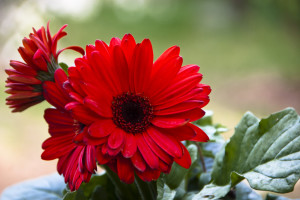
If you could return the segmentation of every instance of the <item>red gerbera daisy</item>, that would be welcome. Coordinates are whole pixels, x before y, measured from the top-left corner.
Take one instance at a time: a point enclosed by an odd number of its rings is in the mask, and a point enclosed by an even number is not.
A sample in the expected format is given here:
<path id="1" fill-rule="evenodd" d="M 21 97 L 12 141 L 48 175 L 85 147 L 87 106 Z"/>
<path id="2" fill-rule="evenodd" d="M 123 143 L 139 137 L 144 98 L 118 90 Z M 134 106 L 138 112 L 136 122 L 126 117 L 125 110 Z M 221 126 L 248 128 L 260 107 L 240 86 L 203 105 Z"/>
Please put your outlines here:
<path id="1" fill-rule="evenodd" d="M 23 38 L 23 43 L 24 47 L 19 47 L 18 51 L 25 62 L 13 60 L 10 61 L 10 66 L 14 69 L 7 69 L 5 70 L 8 75 L 6 88 L 7 87 L 6 93 L 11 94 L 6 100 L 6 104 L 11 108 L 13 108 L 12 112 L 20 112 L 44 100 L 42 93 L 42 83 L 45 81 L 54 81 L 53 77 L 55 70 L 59 68 L 58 61 L 58 57 L 61 52 L 67 49 L 72 49 L 84 55 L 84 51 L 81 47 L 75 46 L 71 46 L 57 51 L 57 41 L 68 34 L 62 30 L 68 25 L 64 25 L 54 36 L 51 36 L 48 22 L 47 27 L 47 32 L 43 26 L 36 31 L 33 27 L 33 33 L 29 34 L 29 38 Z"/>
<path id="2" fill-rule="evenodd" d="M 96 155 L 94 146 L 85 144 L 82 136 L 86 134 L 88 127 L 73 118 L 69 112 L 63 109 L 64 107 L 71 99 L 62 87 L 67 78 L 66 74 L 61 68 L 55 71 L 55 82 L 47 81 L 44 84 L 44 96 L 47 101 L 57 108 L 46 109 L 44 117 L 49 125 L 49 132 L 51 136 L 43 143 L 42 148 L 45 150 L 41 157 L 45 160 L 52 160 L 58 158 L 57 171 L 58 169 L 59 174 L 63 174 L 65 178 L 65 182 L 68 184 L 71 191 L 77 190 L 83 181 L 88 182 L 96 169 Z"/>
<path id="3" fill-rule="evenodd" d="M 123 39 L 113 38 L 108 45 L 102 41 L 97 40 L 95 44 L 86 46 L 86 55 L 75 60 L 76 67 L 69 67 L 69 83 L 64 83 L 74 101 L 69 103 L 64 107 L 70 111 L 77 120 L 84 124 L 88 133 L 85 137 L 87 144 L 96 146 L 96 153 L 97 161 L 101 164 L 106 164 L 114 170 L 123 182 L 130 183 L 134 182 L 134 171 L 143 181 L 149 181 L 157 179 L 161 172 L 169 172 L 174 161 L 185 168 L 189 168 L 191 161 L 189 153 L 181 141 L 188 140 L 205 142 L 210 139 L 201 129 L 190 123 L 202 117 L 205 113 L 201 108 L 209 102 L 210 87 L 199 83 L 203 77 L 198 72 L 200 67 L 196 65 L 182 66 L 182 59 L 179 55 L 179 46 L 174 46 L 168 49 L 153 63 L 153 52 L 150 40 L 146 39 L 137 45 L 132 35 L 126 34 Z"/>

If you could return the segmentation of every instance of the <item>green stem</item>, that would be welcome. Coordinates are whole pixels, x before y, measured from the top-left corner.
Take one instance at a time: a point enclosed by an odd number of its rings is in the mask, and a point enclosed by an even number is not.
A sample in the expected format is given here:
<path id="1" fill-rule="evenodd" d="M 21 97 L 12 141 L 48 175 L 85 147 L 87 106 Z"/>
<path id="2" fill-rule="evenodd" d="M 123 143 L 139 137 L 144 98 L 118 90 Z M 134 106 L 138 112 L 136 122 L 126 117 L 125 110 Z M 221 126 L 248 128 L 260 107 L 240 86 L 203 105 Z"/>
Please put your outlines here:
<path id="1" fill-rule="evenodd" d="M 146 182 L 142 181 L 139 177 L 135 175 L 135 183 L 138 189 L 140 196 L 142 200 L 156 200 L 157 195 L 156 182 L 152 181 L 153 182 Z"/>
<path id="2" fill-rule="evenodd" d="M 198 149 L 198 150 L 200 161 L 202 165 L 203 172 L 206 172 L 206 168 L 204 160 L 204 158 L 201 147 L 199 143 L 195 142 Z"/>
<path id="3" fill-rule="evenodd" d="M 136 200 L 136 193 L 133 186 L 135 185 L 131 184 L 126 184 L 122 182 L 121 182 L 117 174 L 113 172 L 110 168 L 104 165 L 101 166 L 105 169 L 105 170 L 108 176 L 112 183 L 115 187 L 115 192 L 118 198 L 118 199 L 127 200 Z"/>

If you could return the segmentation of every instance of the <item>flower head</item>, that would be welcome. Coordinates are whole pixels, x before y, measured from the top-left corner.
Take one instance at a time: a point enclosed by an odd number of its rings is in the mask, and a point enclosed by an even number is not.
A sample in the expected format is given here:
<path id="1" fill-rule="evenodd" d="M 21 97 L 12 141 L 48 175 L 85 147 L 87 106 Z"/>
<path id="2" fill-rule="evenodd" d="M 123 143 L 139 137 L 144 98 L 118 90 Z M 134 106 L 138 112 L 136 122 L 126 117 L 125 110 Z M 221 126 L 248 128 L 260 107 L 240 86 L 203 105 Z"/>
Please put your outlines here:
<path id="1" fill-rule="evenodd" d="M 106 164 L 114 170 L 123 182 L 130 183 L 134 182 L 134 171 L 142 180 L 149 181 L 157 179 L 162 171 L 168 174 L 174 161 L 187 169 L 191 164 L 189 153 L 181 141 L 188 140 L 206 142 L 210 138 L 199 128 L 190 123 L 202 117 L 205 113 L 202 109 L 209 101 L 210 87 L 199 83 L 203 75 L 198 73 L 200 67 L 196 65 L 182 66 L 182 59 L 179 55 L 179 47 L 175 46 L 168 49 L 153 63 L 153 52 L 150 40 L 146 39 L 137 45 L 132 35 L 126 34 L 123 39 L 113 38 L 108 45 L 102 41 L 98 40 L 92 45 L 86 46 L 86 55 L 75 60 L 75 67 L 69 67 L 69 80 L 63 86 L 68 89 L 72 101 L 66 105 L 65 109 L 70 111 L 75 119 L 84 125 L 86 131 L 82 136 L 87 145 L 94 145 L 96 149 L 96 157 L 99 164 Z"/>
<path id="2" fill-rule="evenodd" d="M 50 108 L 45 110 L 44 118 L 49 125 L 49 132 L 51 136 L 43 143 L 42 147 L 44 151 L 41 157 L 45 160 L 49 160 L 58 159 L 57 169 L 59 173 L 64 175 L 65 181 L 68 185 L 71 191 L 77 190 L 82 182 L 88 182 L 96 169 L 96 159 L 95 146 L 86 144 L 83 140 L 82 136 L 86 134 L 87 130 L 87 126 L 74 119 L 70 113 L 64 109 L 64 106 L 72 100 L 63 88 L 63 84 L 67 79 L 65 72 L 61 69 L 57 69 L 54 75 L 56 82 L 46 81 L 44 84 L 44 95 L 46 100 L 57 108 Z"/>
<path id="3" fill-rule="evenodd" d="M 7 81 L 6 81 L 8 89 L 5 92 L 11 95 L 6 99 L 6 103 L 11 108 L 13 112 L 20 112 L 35 104 L 39 103 L 44 100 L 42 93 L 42 83 L 45 81 L 54 81 L 54 71 L 59 68 L 58 61 L 58 57 L 61 52 L 67 49 L 75 50 L 83 55 L 84 51 L 81 47 L 75 46 L 71 46 L 57 51 L 57 46 L 58 40 L 68 34 L 62 30 L 68 25 L 64 25 L 55 35 L 51 36 L 48 22 L 46 31 L 43 26 L 36 31 L 33 27 L 33 33 L 30 33 L 29 38 L 23 38 L 23 47 L 19 47 L 18 51 L 25 62 L 13 60 L 10 61 L 10 66 L 14 69 L 7 69 L 5 70 L 8 75 Z"/>

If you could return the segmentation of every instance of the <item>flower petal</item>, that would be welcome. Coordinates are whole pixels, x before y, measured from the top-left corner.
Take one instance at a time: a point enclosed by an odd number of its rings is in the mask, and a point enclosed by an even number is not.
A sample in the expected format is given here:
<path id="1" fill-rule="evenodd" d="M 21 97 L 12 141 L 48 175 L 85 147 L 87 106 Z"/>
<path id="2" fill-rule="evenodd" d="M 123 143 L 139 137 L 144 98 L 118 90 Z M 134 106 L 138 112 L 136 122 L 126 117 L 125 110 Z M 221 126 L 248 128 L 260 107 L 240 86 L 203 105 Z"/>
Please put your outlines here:
<path id="1" fill-rule="evenodd" d="M 149 127 L 147 131 L 147 133 L 153 140 L 161 148 L 167 153 L 173 157 L 178 158 L 182 157 L 183 153 L 182 149 L 180 145 L 181 143 L 179 142 L 171 136 L 163 133 L 159 131 L 155 128 L 151 127 Z"/>
<path id="2" fill-rule="evenodd" d="M 122 144 L 124 144 L 125 139 L 126 135 L 126 134 L 122 129 L 118 128 L 116 128 L 110 135 L 108 139 L 108 147 L 112 148 L 110 149 L 115 149 L 119 148 Z"/>
<path id="3" fill-rule="evenodd" d="M 146 167 L 146 163 L 141 154 L 139 150 L 137 150 L 134 155 L 130 158 L 132 162 L 132 163 L 136 169 L 142 172 L 145 171 Z"/>
<path id="4" fill-rule="evenodd" d="M 185 146 L 181 143 L 180 143 L 183 150 L 183 156 L 180 158 L 175 158 L 174 161 L 178 164 L 184 168 L 188 169 L 191 165 L 191 158 L 189 153 Z"/>
<path id="5" fill-rule="evenodd" d="M 166 163 L 171 164 L 173 160 L 169 154 L 168 154 L 158 146 L 148 134 L 144 132 L 143 135 L 144 138 L 147 144 L 156 155 L 162 160 Z"/>
<path id="6" fill-rule="evenodd" d="M 205 142 L 209 141 L 209 138 L 205 132 L 201 129 L 193 124 L 188 124 L 188 126 L 189 126 L 196 132 L 196 136 L 188 140 L 192 141 L 201 142 Z"/>
<path id="7" fill-rule="evenodd" d="M 170 128 L 179 127 L 184 125 L 189 122 L 189 119 L 185 119 L 175 118 L 169 117 L 155 116 L 151 121 L 152 124 L 158 127 L 165 128 Z"/>
<path id="8" fill-rule="evenodd" d="M 159 160 L 158 158 L 148 146 L 145 141 L 142 135 L 140 134 L 136 134 L 135 136 L 137 140 L 137 142 L 138 148 L 141 153 L 142 156 L 151 169 L 158 169 L 159 167 Z"/>
<path id="9" fill-rule="evenodd" d="M 105 137 L 109 135 L 116 129 L 116 125 L 111 121 L 113 120 L 100 120 L 93 123 L 89 126 L 88 131 L 89 135 L 93 137 L 100 138 Z"/>
<path id="10" fill-rule="evenodd" d="M 133 183 L 134 181 L 134 171 L 132 166 L 129 160 L 121 157 L 122 158 L 117 159 L 117 165 L 118 175 L 120 179 L 121 180 L 126 183 L 129 184 Z"/>
<path id="11" fill-rule="evenodd" d="M 135 57 L 133 65 L 134 65 L 134 81 L 135 91 L 136 93 L 140 93 L 145 91 L 145 87 L 148 86 L 149 80 L 150 82 L 150 77 L 153 64 L 153 51 L 151 43 L 149 39 L 144 39 L 138 49 L 135 53 Z"/>
<path id="12" fill-rule="evenodd" d="M 133 156 L 137 150 L 137 144 L 136 139 L 134 135 L 129 133 L 126 133 L 126 137 L 123 150 L 122 149 L 122 153 L 125 158 L 129 158 Z"/>

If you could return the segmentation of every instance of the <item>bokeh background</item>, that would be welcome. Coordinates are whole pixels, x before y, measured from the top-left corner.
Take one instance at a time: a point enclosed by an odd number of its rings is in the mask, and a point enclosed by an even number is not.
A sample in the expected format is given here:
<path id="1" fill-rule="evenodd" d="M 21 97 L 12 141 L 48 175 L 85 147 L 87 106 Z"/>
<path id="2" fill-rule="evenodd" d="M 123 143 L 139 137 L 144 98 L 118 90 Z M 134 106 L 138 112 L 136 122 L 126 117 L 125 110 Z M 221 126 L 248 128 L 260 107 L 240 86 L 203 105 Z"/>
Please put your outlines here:
<path id="1" fill-rule="evenodd" d="M 12 114 L 5 104 L 5 99 L 8 95 L 4 94 L 6 77 L 4 69 L 9 67 L 9 59 L 20 59 L 17 49 L 21 44 L 21 40 L 29 35 L 33 27 L 39 28 L 50 20 L 51 33 L 56 32 L 63 24 L 69 24 L 66 30 L 70 35 L 61 40 L 59 46 L 64 47 L 68 45 L 78 45 L 83 47 L 87 44 L 93 44 L 97 38 L 108 42 L 111 37 L 122 37 L 127 33 L 133 34 L 137 41 L 141 42 L 143 38 L 149 38 L 152 42 L 156 59 L 169 46 L 177 45 L 181 46 L 181 54 L 185 64 L 197 64 L 201 67 L 200 71 L 205 76 L 202 82 L 212 86 L 211 101 L 207 108 L 215 113 L 214 121 L 228 126 L 229 132 L 224 135 L 228 138 L 244 113 L 249 110 L 259 117 L 265 117 L 270 113 L 289 107 L 293 107 L 300 113 L 300 0 L 294 0 L 75 0 L 0 0 L 0 100 L 0 193 L 7 186 L 26 179 L 33 178 L 56 171 L 56 161 L 42 161 L 40 158 L 42 142 L 48 137 L 47 126 L 43 119 L 43 111 L 48 105 L 44 103 L 29 109 L 22 113 Z M 72 61 L 78 54 L 67 51 L 61 55 L 60 60 L 72 65 Z M 291 197 L 300 197 L 296 192 L 287 195 Z"/>

